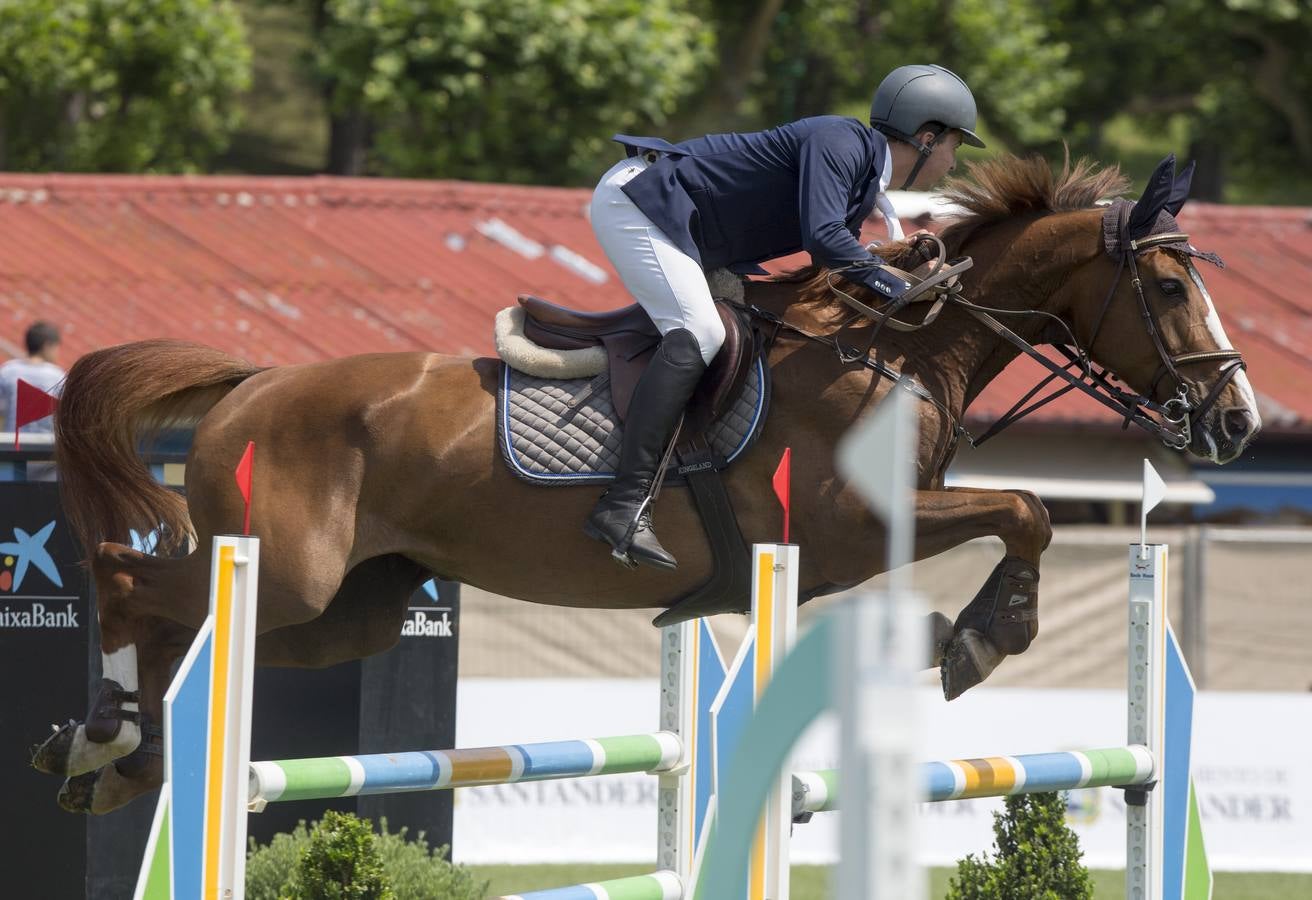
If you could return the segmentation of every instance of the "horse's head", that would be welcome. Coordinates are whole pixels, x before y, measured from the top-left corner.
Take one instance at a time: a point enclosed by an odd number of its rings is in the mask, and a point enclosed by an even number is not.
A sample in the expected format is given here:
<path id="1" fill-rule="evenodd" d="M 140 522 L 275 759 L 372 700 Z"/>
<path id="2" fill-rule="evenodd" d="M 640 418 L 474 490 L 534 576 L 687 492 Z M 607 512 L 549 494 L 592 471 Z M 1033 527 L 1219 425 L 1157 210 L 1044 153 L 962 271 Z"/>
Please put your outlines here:
<path id="1" fill-rule="evenodd" d="M 1138 202 L 1117 200 L 1102 215 L 1103 256 L 1092 265 L 1082 266 L 1063 289 L 1074 333 L 1091 358 L 1143 398 L 1174 431 L 1163 439 L 1197 455 L 1223 464 L 1236 458 L 1260 428 L 1260 418 L 1241 358 L 1228 339 L 1194 260 L 1223 265 L 1217 256 L 1194 249 L 1174 218 L 1187 198 L 1192 165 L 1177 177 L 1173 155 L 1161 163 Z"/>

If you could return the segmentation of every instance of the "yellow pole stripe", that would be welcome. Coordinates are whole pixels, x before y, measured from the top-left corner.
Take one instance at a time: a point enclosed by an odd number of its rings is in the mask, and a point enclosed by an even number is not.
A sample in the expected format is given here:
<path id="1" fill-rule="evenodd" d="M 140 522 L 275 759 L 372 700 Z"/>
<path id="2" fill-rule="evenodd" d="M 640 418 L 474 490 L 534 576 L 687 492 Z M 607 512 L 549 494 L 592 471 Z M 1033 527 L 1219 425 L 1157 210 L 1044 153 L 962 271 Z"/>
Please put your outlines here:
<path id="1" fill-rule="evenodd" d="M 224 763 L 228 699 L 230 646 L 232 638 L 232 604 L 234 565 L 234 547 L 220 547 L 214 633 L 213 637 L 209 748 L 207 764 L 207 794 L 205 836 L 204 897 L 217 897 L 220 846 L 222 833 Z"/>
<path id="2" fill-rule="evenodd" d="M 684 686 L 684 690 L 691 692 L 691 697 L 685 696 L 682 690 L 678 699 L 683 709 L 693 709 L 693 714 L 688 718 L 688 734 L 684 736 L 688 767 L 685 776 L 688 786 L 679 788 L 686 802 L 687 846 L 678 848 L 678 853 L 686 855 L 686 859 L 679 862 L 689 872 L 692 868 L 692 862 L 697 850 L 696 810 L 698 761 L 697 744 L 698 712 L 701 708 L 700 657 L 700 647 L 702 628 L 700 621 L 694 621 L 693 627 L 687 629 L 692 635 L 691 646 L 681 648 L 684 653 L 691 653 L 691 685 Z M 678 714 L 682 723 L 683 715 L 681 709 Z M 684 664 L 680 661 L 680 670 Z"/>
<path id="3" fill-rule="evenodd" d="M 774 554 L 761 553 L 758 560 L 758 594 L 756 626 L 755 695 L 758 701 L 764 692 L 770 676 L 773 653 L 773 636 L 774 607 L 773 584 Z"/>
<path id="4" fill-rule="evenodd" d="M 1007 759 L 998 757 L 965 759 L 955 761 L 965 775 L 965 787 L 959 799 L 981 796 L 993 796 L 1001 792 L 1009 792 L 1016 784 L 1016 770 Z"/>
<path id="5" fill-rule="evenodd" d="M 757 557 L 757 581 L 755 669 L 755 696 L 758 701 L 765 690 L 770 677 L 774 653 L 773 625 L 774 621 L 774 554 L 762 552 Z M 766 839 L 766 824 L 764 814 L 757 825 L 751 860 L 748 900 L 763 900 L 765 891 Z"/>

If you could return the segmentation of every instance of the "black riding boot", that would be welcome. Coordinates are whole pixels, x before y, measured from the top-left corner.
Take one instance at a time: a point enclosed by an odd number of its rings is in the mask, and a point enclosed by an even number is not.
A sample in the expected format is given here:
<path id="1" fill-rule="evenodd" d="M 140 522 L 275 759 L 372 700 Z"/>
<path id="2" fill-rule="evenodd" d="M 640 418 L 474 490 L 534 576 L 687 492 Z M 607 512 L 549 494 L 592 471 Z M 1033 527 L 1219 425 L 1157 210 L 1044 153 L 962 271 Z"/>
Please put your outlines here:
<path id="1" fill-rule="evenodd" d="M 641 562 L 664 568 L 675 568 L 678 562 L 660 544 L 652 529 L 649 495 L 666 447 L 683 411 L 706 368 L 696 338 L 686 328 L 669 331 L 636 385 L 625 424 L 617 478 L 602 495 L 584 525 L 585 535 L 611 544 L 616 559 L 629 566 Z"/>

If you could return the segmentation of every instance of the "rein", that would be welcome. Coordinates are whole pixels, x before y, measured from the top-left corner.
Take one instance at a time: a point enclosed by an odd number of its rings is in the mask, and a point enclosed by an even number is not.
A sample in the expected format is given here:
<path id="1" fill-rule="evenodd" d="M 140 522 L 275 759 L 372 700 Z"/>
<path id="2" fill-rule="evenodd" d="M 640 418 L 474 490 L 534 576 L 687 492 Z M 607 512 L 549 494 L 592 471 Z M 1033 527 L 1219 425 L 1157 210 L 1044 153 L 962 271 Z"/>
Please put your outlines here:
<path id="1" fill-rule="evenodd" d="M 1144 293 L 1137 263 L 1138 254 L 1161 245 L 1188 243 L 1188 235 L 1177 232 L 1157 234 L 1133 240 L 1125 233 L 1128 204 L 1119 210 L 1121 238 L 1116 270 L 1086 349 L 1064 320 L 1045 310 L 1013 310 L 985 307 L 964 298 L 959 275 L 971 267 L 969 257 L 945 266 L 946 250 L 938 236 L 919 235 L 912 246 L 924 256 L 926 246 L 933 245 L 922 281 L 903 297 L 877 308 L 861 302 L 837 286 L 830 274 L 828 286 L 859 314 L 841 325 L 835 335 L 816 334 L 784 321 L 782 316 L 749 304 L 742 304 L 749 316 L 773 324 L 773 333 L 765 340 L 768 348 L 783 330 L 831 348 L 844 365 L 858 364 L 891 381 L 904 384 L 914 395 L 933 405 L 948 417 L 955 435 L 976 447 L 1070 390 L 1079 390 L 1124 418 L 1123 429 L 1135 423 L 1173 449 L 1184 449 L 1191 444 L 1193 429 L 1216 403 L 1225 387 L 1247 365 L 1237 350 L 1196 351 L 1171 356 L 1162 342 L 1159 328 Z M 906 333 L 931 325 L 946 303 L 963 309 L 984 326 L 1048 370 L 1049 374 L 976 438 L 947 407 L 922 386 L 871 355 L 877 334 L 884 325 Z M 1098 336 L 1123 273 L 1128 268 L 1144 324 L 1162 361 L 1145 396 L 1118 387 L 1111 382 L 1111 372 L 1094 364 L 1089 353 Z M 1066 341 L 1052 344 L 1068 362 L 1058 364 L 997 319 L 998 315 L 1043 316 L 1060 328 Z M 1219 380 L 1199 402 L 1178 370 L 1180 366 L 1222 361 Z M 839 336 L 861 316 L 876 322 L 869 339 L 861 349 L 845 347 Z M 922 322 L 908 323 L 892 318 L 912 302 L 933 302 Z M 1153 398 L 1163 377 L 1169 374 L 1177 382 L 1172 398 L 1160 403 Z M 1030 400 L 1055 380 L 1066 383 L 1038 400 Z"/>

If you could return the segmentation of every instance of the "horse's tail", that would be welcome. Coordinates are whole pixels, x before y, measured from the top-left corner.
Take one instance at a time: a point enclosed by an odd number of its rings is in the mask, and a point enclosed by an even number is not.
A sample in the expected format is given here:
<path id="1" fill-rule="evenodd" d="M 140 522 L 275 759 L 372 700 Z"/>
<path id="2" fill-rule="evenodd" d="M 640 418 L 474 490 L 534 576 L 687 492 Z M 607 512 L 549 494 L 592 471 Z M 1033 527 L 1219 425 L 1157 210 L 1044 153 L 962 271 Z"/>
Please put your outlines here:
<path id="1" fill-rule="evenodd" d="M 55 417 L 55 450 L 61 484 L 62 502 L 72 530 L 81 540 L 86 553 L 93 557 L 101 540 L 128 541 L 130 529 L 144 536 L 159 528 L 159 548 L 166 553 L 184 546 L 194 534 L 184 497 L 156 481 L 137 453 L 138 447 L 151 441 L 164 427 L 197 421 L 237 385 L 262 369 L 219 351 L 195 343 L 151 339 L 91 352 L 78 360 L 68 373 Z"/>

